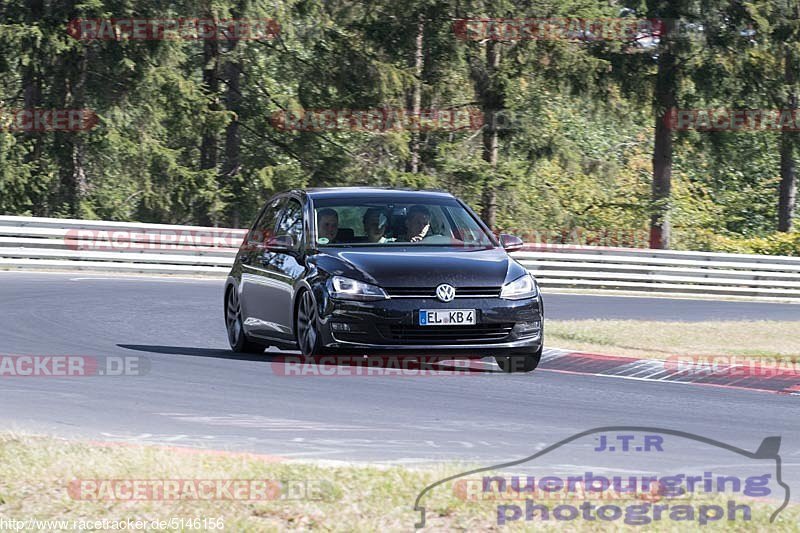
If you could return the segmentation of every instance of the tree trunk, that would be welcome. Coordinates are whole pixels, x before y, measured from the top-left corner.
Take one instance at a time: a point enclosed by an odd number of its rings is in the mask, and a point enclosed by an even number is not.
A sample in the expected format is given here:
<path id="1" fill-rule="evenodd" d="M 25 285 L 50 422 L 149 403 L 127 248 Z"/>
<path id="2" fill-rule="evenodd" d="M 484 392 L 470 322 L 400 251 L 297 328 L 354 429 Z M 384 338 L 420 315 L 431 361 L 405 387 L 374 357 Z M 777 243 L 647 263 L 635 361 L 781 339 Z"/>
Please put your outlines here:
<path id="1" fill-rule="evenodd" d="M 42 81 L 39 69 L 42 60 L 40 46 L 35 38 L 26 38 L 23 43 L 27 49 L 22 52 L 27 52 L 30 58 L 29 64 L 22 66 L 22 84 L 24 104 L 24 108 L 28 110 L 42 107 Z M 25 155 L 24 162 L 33 165 L 34 173 L 41 173 L 41 159 L 43 152 L 43 134 L 31 131 L 24 134 L 25 138 L 31 145 L 30 151 Z M 28 21 L 32 23 L 41 19 L 43 11 L 43 0 L 29 0 L 28 5 Z M 46 201 L 34 201 L 31 213 L 35 216 L 47 216 L 51 215 Z M 34 191 L 30 191 L 30 197 L 36 197 L 40 195 Z"/>
<path id="2" fill-rule="evenodd" d="M 225 161 L 222 169 L 221 182 L 230 185 L 235 198 L 240 198 L 242 193 L 238 178 L 241 171 L 241 164 L 240 153 L 241 143 L 240 122 L 241 104 L 242 100 L 240 88 L 242 65 L 239 61 L 229 61 L 226 65 L 227 90 L 226 95 L 226 106 L 228 110 L 234 113 L 234 117 L 226 128 L 225 151 Z M 240 214 L 237 201 L 233 203 L 230 222 L 232 227 L 239 227 L 240 221 Z"/>
<path id="3" fill-rule="evenodd" d="M 502 107 L 502 96 L 497 87 L 496 73 L 500 65 L 500 42 L 491 40 L 486 43 L 486 68 L 487 82 L 485 86 L 485 93 L 481 99 L 484 117 L 483 143 L 482 158 L 491 165 L 493 173 L 498 161 L 498 136 L 496 116 L 497 111 Z M 482 197 L 482 211 L 481 216 L 483 220 L 490 228 L 494 229 L 496 225 L 496 216 L 497 208 L 496 197 L 497 193 L 493 182 L 494 175 L 490 175 L 485 184 Z"/>
<path id="4" fill-rule="evenodd" d="M 85 133 L 82 131 L 72 133 L 74 141 L 73 148 L 73 177 L 76 189 L 78 193 L 78 208 L 81 201 L 88 196 L 89 186 L 86 176 L 84 162 L 85 156 Z M 78 70 L 74 90 L 73 109 L 86 109 L 86 86 L 89 58 L 89 48 L 82 47 L 78 54 Z"/>
<path id="5" fill-rule="evenodd" d="M 219 82 L 218 69 L 220 53 L 218 40 L 206 38 L 203 42 L 203 70 L 202 75 L 204 91 L 209 99 L 208 112 L 212 114 L 219 110 Z M 206 170 L 217 169 L 218 163 L 218 147 L 219 139 L 212 119 L 208 116 L 203 126 L 200 153 L 200 170 Z M 200 202 L 196 217 L 200 225 L 216 225 L 217 221 L 213 220 L 210 211 L 210 206 L 205 202 Z M 207 18 L 212 18 L 212 13 L 207 13 Z"/>
<path id="6" fill-rule="evenodd" d="M 673 48 L 672 35 L 675 28 L 675 19 L 665 19 L 664 24 L 664 33 L 658 59 L 654 101 L 656 120 L 653 158 L 652 203 L 650 226 L 650 248 L 661 249 L 669 249 L 671 240 L 670 213 L 671 178 L 673 147 L 671 129 L 667 122 L 667 117 L 671 110 L 677 106 L 677 63 Z"/>
<path id="7" fill-rule="evenodd" d="M 791 232 L 793 229 L 793 221 L 796 203 L 797 184 L 796 179 L 796 165 L 794 159 L 794 153 L 795 135 L 789 132 L 783 132 L 781 137 L 780 168 L 781 177 L 780 181 L 779 190 L 778 223 L 778 231 L 783 232 Z"/>
<path id="8" fill-rule="evenodd" d="M 421 100 L 424 51 L 424 36 L 425 22 L 422 14 L 420 14 L 418 19 L 415 43 L 414 62 L 414 67 L 415 79 L 410 100 L 410 105 L 411 111 L 415 117 L 419 118 L 421 110 Z M 412 173 L 417 173 L 419 169 L 420 132 L 415 130 L 411 132 L 411 138 L 409 142 L 409 150 L 410 154 L 406 166 L 406 171 Z"/>
<path id="9" fill-rule="evenodd" d="M 209 108 L 212 112 L 218 110 L 219 78 L 218 80 L 217 68 L 219 60 L 219 51 L 218 42 L 213 39 L 207 39 L 203 41 L 203 86 L 210 100 Z M 203 131 L 201 150 L 201 161 L 200 168 L 203 170 L 216 168 L 217 164 L 217 150 L 218 140 L 217 135 L 211 126 L 205 125 Z"/>
<path id="10" fill-rule="evenodd" d="M 797 187 L 796 172 L 796 163 L 794 159 L 794 149 L 797 139 L 797 133 L 789 131 L 782 131 L 781 135 L 780 156 L 780 177 L 778 215 L 778 232 L 792 232 L 796 200 Z M 798 109 L 798 97 L 795 86 L 797 80 L 793 65 L 794 55 L 787 45 L 785 50 L 784 63 L 784 72 L 786 85 L 789 89 L 787 100 L 787 106 L 791 109 Z"/>
<path id="11" fill-rule="evenodd" d="M 42 92 L 41 79 L 36 67 L 36 62 L 31 60 L 31 63 L 23 67 L 22 76 L 22 83 L 24 103 L 25 109 L 29 110 L 42 107 Z M 42 136 L 37 132 L 30 131 L 25 133 L 25 138 L 34 142 L 33 150 L 27 154 L 25 159 L 26 163 L 37 162 L 41 156 L 41 140 Z"/>
<path id="12" fill-rule="evenodd" d="M 72 217 L 81 217 L 81 205 L 88 192 L 88 185 L 84 165 L 84 147 L 83 132 L 77 131 L 59 131 L 55 133 L 56 157 L 59 163 L 59 183 L 58 204 L 66 209 L 66 214 Z M 89 58 L 87 48 L 81 47 L 66 54 L 66 58 L 60 66 L 61 71 L 58 84 L 61 88 L 61 94 L 57 101 L 59 109 L 82 109 L 86 107 L 85 88 Z"/>

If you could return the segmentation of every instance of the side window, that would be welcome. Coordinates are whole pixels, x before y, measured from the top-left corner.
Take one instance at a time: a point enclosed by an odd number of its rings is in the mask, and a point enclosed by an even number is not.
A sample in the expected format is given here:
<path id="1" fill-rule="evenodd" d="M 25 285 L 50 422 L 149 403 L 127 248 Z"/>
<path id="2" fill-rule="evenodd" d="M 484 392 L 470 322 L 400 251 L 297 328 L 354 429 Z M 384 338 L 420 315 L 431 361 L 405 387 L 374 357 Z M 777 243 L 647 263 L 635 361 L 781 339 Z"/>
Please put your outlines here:
<path id="1" fill-rule="evenodd" d="M 429 235 L 446 235 L 449 237 L 453 237 L 449 229 L 449 225 L 446 221 L 446 219 L 443 214 L 442 207 L 437 206 L 430 208 L 431 214 L 431 218 Z"/>
<path id="2" fill-rule="evenodd" d="M 274 230 L 285 199 L 283 198 L 278 198 L 271 201 L 269 205 L 264 210 L 248 236 L 248 243 L 262 244 L 269 238 L 274 235 Z"/>
<path id="3" fill-rule="evenodd" d="M 464 210 L 455 208 L 447 208 L 447 212 L 452 218 L 455 225 L 452 229 L 453 237 L 461 240 L 465 242 L 475 242 L 481 240 L 479 235 L 472 229 L 475 225 L 475 222 L 470 218 L 468 213 Z"/>
<path id="4" fill-rule="evenodd" d="M 303 240 L 303 211 L 300 202 L 294 199 L 289 199 L 286 205 L 276 230 L 276 235 L 289 235 L 294 238 L 295 248 L 299 248 Z"/>

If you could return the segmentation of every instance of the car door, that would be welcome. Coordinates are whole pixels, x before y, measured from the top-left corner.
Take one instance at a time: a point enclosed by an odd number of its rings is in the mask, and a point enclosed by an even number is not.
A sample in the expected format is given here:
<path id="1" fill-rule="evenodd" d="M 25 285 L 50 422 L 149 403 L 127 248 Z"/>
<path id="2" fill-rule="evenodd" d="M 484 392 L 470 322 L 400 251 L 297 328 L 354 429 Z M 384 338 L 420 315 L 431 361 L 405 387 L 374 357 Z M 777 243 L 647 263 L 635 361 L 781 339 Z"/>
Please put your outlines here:
<path id="1" fill-rule="evenodd" d="M 279 328 L 269 322 L 269 304 L 274 288 L 268 270 L 268 266 L 271 256 L 266 249 L 266 242 L 275 235 L 275 229 L 286 200 L 286 196 L 280 196 L 270 200 L 261 213 L 248 235 L 246 244 L 240 252 L 239 260 L 242 268 L 241 281 L 241 295 L 240 299 L 242 308 L 244 328 L 249 335 L 264 337 L 280 336 Z"/>
<path id="2" fill-rule="evenodd" d="M 270 261 L 265 267 L 270 278 L 272 290 L 269 308 L 269 320 L 273 323 L 280 326 L 279 331 L 280 336 L 289 340 L 294 340 L 294 312 L 293 305 L 295 289 L 298 281 L 305 273 L 306 267 L 302 258 L 305 244 L 304 213 L 303 206 L 300 200 L 294 197 L 289 197 L 285 205 L 275 230 L 276 238 L 291 237 L 293 244 L 290 250 L 271 253 Z"/>

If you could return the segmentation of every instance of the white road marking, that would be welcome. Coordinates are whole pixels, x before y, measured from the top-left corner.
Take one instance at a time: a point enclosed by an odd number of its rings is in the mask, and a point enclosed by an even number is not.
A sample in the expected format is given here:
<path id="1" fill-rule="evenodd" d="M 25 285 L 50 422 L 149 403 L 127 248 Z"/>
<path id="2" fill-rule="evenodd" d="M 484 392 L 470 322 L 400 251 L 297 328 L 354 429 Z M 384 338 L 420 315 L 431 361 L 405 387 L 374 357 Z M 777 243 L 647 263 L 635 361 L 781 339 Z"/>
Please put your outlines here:
<path id="1" fill-rule="evenodd" d="M 641 378 L 609 374 L 597 374 L 593 373 L 589 374 L 581 372 L 568 370 L 539 368 L 535 371 L 566 373 L 576 375 L 586 375 L 598 377 L 624 379 L 638 381 L 645 381 L 662 383 L 667 384 L 694 385 L 708 385 L 726 387 L 726 384 L 712 384 L 689 381 L 661 380 L 656 380 L 648 378 Z M 765 392 L 779 392 L 765 389 L 738 387 L 741 390 L 748 390 L 756 393 Z M 789 395 L 799 395 L 797 394 L 786 394 Z"/>
<path id="2" fill-rule="evenodd" d="M 77 272 L 60 272 L 21 270 L 0 270 L 0 275 L 9 274 L 19 274 L 33 276 L 46 275 L 66 277 L 70 276 L 69 281 L 95 280 L 141 281 L 146 280 L 154 281 L 193 282 L 199 281 L 220 283 L 224 281 L 224 278 L 220 277 L 173 275 L 168 276 L 152 274 L 146 274 L 126 273 L 115 276 L 76 276 Z"/>
<path id="3" fill-rule="evenodd" d="M 321 422 L 279 418 L 271 418 L 258 415 L 245 415 L 235 414 L 220 416 L 172 415 L 168 413 L 154 413 L 162 416 L 166 416 L 184 422 L 192 422 L 215 426 L 220 426 L 263 429 L 269 431 L 361 431 L 369 429 L 373 431 L 377 430 L 366 426 L 348 425 L 337 425 Z M 398 431 L 394 428 L 388 428 L 383 430 Z"/>
<path id="4" fill-rule="evenodd" d="M 76 277 L 70 278 L 70 281 L 103 280 L 126 281 L 144 281 L 174 283 L 185 283 L 208 282 L 213 282 L 219 284 L 221 284 L 225 281 L 221 279 L 182 277 L 168 277 L 146 276 L 139 277 Z"/>

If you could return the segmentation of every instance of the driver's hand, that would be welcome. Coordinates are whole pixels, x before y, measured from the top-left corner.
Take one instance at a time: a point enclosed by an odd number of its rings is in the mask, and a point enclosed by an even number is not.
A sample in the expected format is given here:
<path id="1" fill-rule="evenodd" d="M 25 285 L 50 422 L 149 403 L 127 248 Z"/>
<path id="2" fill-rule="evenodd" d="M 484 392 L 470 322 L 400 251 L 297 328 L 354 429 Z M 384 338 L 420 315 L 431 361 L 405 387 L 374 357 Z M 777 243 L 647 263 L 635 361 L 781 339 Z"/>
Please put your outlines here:
<path id="1" fill-rule="evenodd" d="M 418 242 L 422 240 L 427 234 L 430 228 L 430 224 L 427 224 L 418 235 L 413 236 L 410 240 L 410 242 Z"/>

